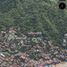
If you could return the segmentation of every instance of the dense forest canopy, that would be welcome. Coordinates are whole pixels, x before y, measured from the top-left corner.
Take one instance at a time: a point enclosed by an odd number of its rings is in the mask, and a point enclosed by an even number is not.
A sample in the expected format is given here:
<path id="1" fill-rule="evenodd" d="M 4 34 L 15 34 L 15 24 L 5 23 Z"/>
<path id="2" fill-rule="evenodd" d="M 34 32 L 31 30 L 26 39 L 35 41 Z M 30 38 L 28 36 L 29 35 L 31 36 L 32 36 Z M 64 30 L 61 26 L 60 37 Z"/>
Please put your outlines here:
<path id="1" fill-rule="evenodd" d="M 20 32 L 25 33 L 31 31 L 39 31 L 43 32 L 45 36 L 46 36 L 52 40 L 57 43 L 61 43 L 63 38 L 64 33 L 67 33 L 67 9 L 63 10 L 60 10 L 58 7 L 59 2 L 58 1 L 60 0 L 0 0 L 0 31 L 2 30 L 6 30 L 8 28 L 13 26 L 17 28 L 20 28 Z"/>

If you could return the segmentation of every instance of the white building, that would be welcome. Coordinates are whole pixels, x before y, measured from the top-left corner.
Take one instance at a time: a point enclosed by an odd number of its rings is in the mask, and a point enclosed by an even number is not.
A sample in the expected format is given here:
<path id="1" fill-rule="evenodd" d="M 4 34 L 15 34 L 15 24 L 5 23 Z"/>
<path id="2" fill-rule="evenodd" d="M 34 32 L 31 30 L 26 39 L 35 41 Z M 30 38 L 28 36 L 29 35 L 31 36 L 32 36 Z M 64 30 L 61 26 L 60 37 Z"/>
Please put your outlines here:
<path id="1" fill-rule="evenodd" d="M 67 32 L 65 35 L 64 33 L 63 45 L 63 46 L 67 46 Z"/>

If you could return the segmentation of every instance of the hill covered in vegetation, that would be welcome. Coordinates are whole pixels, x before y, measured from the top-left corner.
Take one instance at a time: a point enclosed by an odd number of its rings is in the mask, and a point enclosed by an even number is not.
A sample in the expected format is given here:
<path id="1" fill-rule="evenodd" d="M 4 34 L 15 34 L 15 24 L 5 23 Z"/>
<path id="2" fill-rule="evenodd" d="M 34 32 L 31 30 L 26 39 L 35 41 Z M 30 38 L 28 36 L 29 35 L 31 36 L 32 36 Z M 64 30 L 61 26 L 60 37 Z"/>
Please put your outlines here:
<path id="1" fill-rule="evenodd" d="M 16 29 L 20 28 L 20 32 L 24 33 L 32 31 L 39 31 L 43 32 L 43 34 L 52 40 L 56 43 L 62 43 L 62 41 L 64 33 L 67 33 L 67 9 L 63 10 L 60 10 L 58 7 L 58 0 L 54 1 L 56 0 L 51 1 L 53 0 L 0 0 L 0 31 L 3 30 L 5 30 L 12 26 L 18 28 Z"/>

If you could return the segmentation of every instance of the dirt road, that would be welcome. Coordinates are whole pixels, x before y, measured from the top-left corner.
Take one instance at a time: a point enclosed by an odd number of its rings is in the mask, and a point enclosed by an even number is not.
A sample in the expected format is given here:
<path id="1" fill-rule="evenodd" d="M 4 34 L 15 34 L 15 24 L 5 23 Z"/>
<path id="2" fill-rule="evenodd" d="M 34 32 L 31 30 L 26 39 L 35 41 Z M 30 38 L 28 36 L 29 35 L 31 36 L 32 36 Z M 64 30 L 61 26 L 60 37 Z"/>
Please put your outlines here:
<path id="1" fill-rule="evenodd" d="M 65 63 L 61 63 L 56 65 L 52 65 L 52 67 L 67 67 L 67 62 Z"/>

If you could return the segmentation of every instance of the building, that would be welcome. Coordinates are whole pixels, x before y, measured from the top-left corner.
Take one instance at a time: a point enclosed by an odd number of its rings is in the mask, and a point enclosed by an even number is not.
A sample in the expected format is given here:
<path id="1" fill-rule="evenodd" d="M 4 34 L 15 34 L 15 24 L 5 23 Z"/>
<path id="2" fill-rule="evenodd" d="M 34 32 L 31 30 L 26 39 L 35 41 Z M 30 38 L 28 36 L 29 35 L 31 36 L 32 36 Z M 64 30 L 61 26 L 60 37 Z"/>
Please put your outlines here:
<path id="1" fill-rule="evenodd" d="M 65 35 L 64 33 L 63 43 L 63 47 L 67 47 L 67 32 Z"/>

